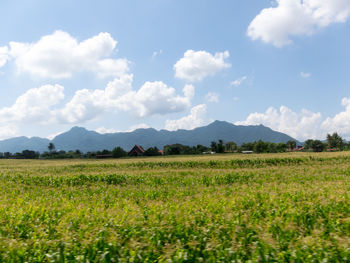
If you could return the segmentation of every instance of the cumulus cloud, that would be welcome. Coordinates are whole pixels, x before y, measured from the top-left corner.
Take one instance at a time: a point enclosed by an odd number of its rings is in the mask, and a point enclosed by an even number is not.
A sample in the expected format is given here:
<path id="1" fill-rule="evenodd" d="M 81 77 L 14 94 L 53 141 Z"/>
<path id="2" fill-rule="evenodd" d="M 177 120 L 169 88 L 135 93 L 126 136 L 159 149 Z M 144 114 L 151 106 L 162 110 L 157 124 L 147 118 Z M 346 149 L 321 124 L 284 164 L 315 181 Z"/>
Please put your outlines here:
<path id="1" fill-rule="evenodd" d="M 175 77 L 191 82 L 201 81 L 207 77 L 212 76 L 224 69 L 232 66 L 224 60 L 230 56 L 228 51 L 217 53 L 213 55 L 205 51 L 199 51 L 189 50 L 185 52 L 184 57 L 178 60 L 174 66 L 175 73 Z"/>
<path id="2" fill-rule="evenodd" d="M 35 77 L 59 79 L 72 77 L 73 73 L 80 72 L 92 72 L 96 74 L 100 77 L 117 77 L 122 75 L 129 71 L 129 61 L 125 59 L 113 59 L 111 56 L 116 47 L 117 43 L 109 33 L 101 33 L 96 36 L 80 42 L 69 34 L 62 31 L 57 31 L 52 34 L 44 36 L 38 41 L 33 43 L 10 42 L 9 47 L 5 47 L 0 48 L 0 66 L 10 59 L 14 60 L 18 73 L 27 73 Z"/>
<path id="3" fill-rule="evenodd" d="M 253 113 L 249 115 L 245 121 L 236 122 L 235 125 L 257 125 L 262 124 L 274 130 L 285 133 L 297 139 L 302 140 L 324 137 L 325 134 L 323 130 L 320 129 L 322 121 L 322 117 L 321 113 L 315 113 L 304 109 L 299 113 L 297 113 L 285 106 L 281 106 L 279 110 L 272 107 L 268 108 L 265 113 Z"/>
<path id="4" fill-rule="evenodd" d="M 2 47 L 0 47 L 0 67 L 4 66 L 7 62 L 9 60 L 9 56 L 8 47 L 6 46 Z"/>
<path id="5" fill-rule="evenodd" d="M 231 85 L 237 87 L 241 85 L 247 78 L 247 76 L 242 76 L 244 77 L 239 78 L 234 81 L 231 82 Z"/>
<path id="6" fill-rule="evenodd" d="M 320 29 L 335 23 L 342 23 L 347 21 L 350 16 L 350 0 L 302 0 L 276 0 L 276 6 L 264 9 L 256 16 L 250 24 L 247 31 L 247 35 L 253 40 L 261 39 L 263 42 L 272 44 L 279 47 L 292 43 L 291 37 L 295 36 L 312 35 Z"/>
<path id="7" fill-rule="evenodd" d="M 57 105 L 64 97 L 64 88 L 59 85 L 45 85 L 38 88 L 34 88 L 29 90 L 25 93 L 17 98 L 16 102 L 10 107 L 5 107 L 0 109 L 0 123 L 29 122 L 48 122 L 52 118 L 51 111 L 52 106 Z"/>
<path id="8" fill-rule="evenodd" d="M 0 108 L 0 132 L 2 137 L 6 137 L 6 134 L 12 135 L 15 129 L 8 128 L 10 124 L 16 127 L 24 123 L 37 125 L 60 124 L 74 124 L 83 123 L 97 118 L 104 114 L 125 112 L 139 118 L 154 115 L 165 115 L 169 113 L 180 112 L 189 108 L 195 92 L 194 86 L 190 85 L 186 85 L 183 89 L 183 94 L 177 94 L 176 90 L 159 81 L 155 82 L 146 82 L 138 91 L 132 88 L 133 75 L 125 75 L 109 82 L 105 88 L 93 90 L 84 89 L 78 90 L 70 100 L 62 105 L 62 101 L 64 98 L 64 87 L 57 85 L 46 85 L 28 90 L 23 95 L 19 96 L 12 106 Z M 140 126 L 134 126 L 130 129 L 143 128 L 149 127 L 144 124 Z"/>
<path id="9" fill-rule="evenodd" d="M 0 108 L 0 139 L 5 139 L 19 135 L 18 129 L 18 125 L 23 123 L 32 124 L 48 124 L 54 120 L 54 116 L 51 108 L 61 102 L 64 97 L 64 88 L 59 85 L 46 85 L 38 88 L 34 88 L 29 90 L 21 96 L 19 96 L 12 106 Z"/>
<path id="10" fill-rule="evenodd" d="M 205 97 L 208 102 L 212 102 L 217 103 L 219 102 L 219 94 L 218 94 L 214 92 L 208 92 Z"/>
<path id="11" fill-rule="evenodd" d="M 325 120 L 322 124 L 322 128 L 327 131 L 331 133 L 333 132 L 337 132 L 341 134 L 347 138 L 350 138 L 350 98 L 343 98 L 342 101 L 342 106 L 346 107 L 344 111 L 337 114 L 333 117 L 332 118 L 330 117 Z"/>
<path id="12" fill-rule="evenodd" d="M 13 125 L 3 125 L 5 126 L 0 126 L 0 140 L 1 140 L 17 136 L 19 135 L 17 127 Z"/>
<path id="13" fill-rule="evenodd" d="M 156 114 L 163 115 L 174 112 L 180 112 L 190 107 L 193 96 L 195 91 L 193 85 L 186 85 L 183 90 L 183 96 L 177 95 L 175 89 L 160 81 L 152 82 L 147 82 L 138 90 L 133 90 L 132 85 L 133 75 L 125 75 L 109 83 L 105 89 L 90 90 L 84 89 L 77 91 L 71 100 L 59 111 L 55 113 L 60 122 L 71 123 L 78 123 L 93 119 L 106 112 L 128 112 L 136 117 L 140 118 Z"/>
<path id="14" fill-rule="evenodd" d="M 205 104 L 201 104 L 192 108 L 190 113 L 189 115 L 184 117 L 177 120 L 167 120 L 165 125 L 165 129 L 167 130 L 174 131 L 180 129 L 193 129 L 204 125 L 207 123 L 206 116 L 206 110 L 207 108 Z"/>

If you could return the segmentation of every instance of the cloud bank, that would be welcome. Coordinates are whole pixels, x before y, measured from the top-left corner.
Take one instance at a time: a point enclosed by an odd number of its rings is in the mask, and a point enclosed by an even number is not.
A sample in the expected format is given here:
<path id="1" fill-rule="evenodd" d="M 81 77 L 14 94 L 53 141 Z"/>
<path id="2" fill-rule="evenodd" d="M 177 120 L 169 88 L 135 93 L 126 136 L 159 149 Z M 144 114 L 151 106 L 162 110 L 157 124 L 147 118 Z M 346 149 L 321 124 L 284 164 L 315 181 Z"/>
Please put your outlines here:
<path id="1" fill-rule="evenodd" d="M 324 119 L 320 112 L 317 113 L 304 109 L 298 113 L 285 106 L 282 106 L 278 109 L 271 107 L 267 109 L 265 113 L 257 113 L 259 112 L 252 113 L 243 121 L 236 122 L 237 125 L 257 125 L 262 124 L 277 131 L 285 133 L 301 141 L 308 139 L 325 139 L 328 132 L 329 133 L 338 132 L 345 138 L 350 139 L 350 98 L 343 98 L 342 104 L 346 109 L 332 117 L 328 117 Z"/>
<path id="2" fill-rule="evenodd" d="M 60 85 L 45 85 L 38 88 L 34 88 L 29 90 L 19 97 L 12 106 L 0 108 L 0 138 L 10 137 L 16 129 L 8 128 L 10 127 L 25 123 L 45 125 L 52 124 L 79 124 L 99 118 L 102 114 L 126 112 L 137 118 L 141 118 L 153 115 L 165 115 L 170 113 L 181 112 L 187 109 L 191 106 L 191 101 L 195 93 L 195 88 L 191 85 L 186 85 L 183 89 L 183 95 L 179 95 L 174 88 L 168 86 L 164 83 L 160 81 L 152 82 L 146 82 L 137 90 L 132 89 L 133 75 L 125 75 L 108 83 L 105 89 L 100 89 L 92 90 L 84 89 L 78 90 L 68 102 L 63 103 L 64 96 L 64 87 Z"/>

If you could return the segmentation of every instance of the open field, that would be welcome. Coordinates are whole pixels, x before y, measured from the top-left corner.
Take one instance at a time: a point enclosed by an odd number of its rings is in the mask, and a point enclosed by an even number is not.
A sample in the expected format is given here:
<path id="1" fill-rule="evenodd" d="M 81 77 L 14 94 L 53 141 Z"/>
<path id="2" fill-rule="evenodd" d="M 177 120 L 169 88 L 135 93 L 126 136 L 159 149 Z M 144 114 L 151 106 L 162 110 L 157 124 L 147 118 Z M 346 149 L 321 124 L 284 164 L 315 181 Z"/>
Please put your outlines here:
<path id="1" fill-rule="evenodd" d="M 256 155 L 228 155 L 172 157 L 114 160 L 66 160 L 62 161 L 0 160 L 0 262 L 184 262 L 243 262 L 249 260 L 256 262 L 320 262 L 326 259 L 330 262 L 350 262 L 350 152 L 335 153 L 299 153 Z"/>

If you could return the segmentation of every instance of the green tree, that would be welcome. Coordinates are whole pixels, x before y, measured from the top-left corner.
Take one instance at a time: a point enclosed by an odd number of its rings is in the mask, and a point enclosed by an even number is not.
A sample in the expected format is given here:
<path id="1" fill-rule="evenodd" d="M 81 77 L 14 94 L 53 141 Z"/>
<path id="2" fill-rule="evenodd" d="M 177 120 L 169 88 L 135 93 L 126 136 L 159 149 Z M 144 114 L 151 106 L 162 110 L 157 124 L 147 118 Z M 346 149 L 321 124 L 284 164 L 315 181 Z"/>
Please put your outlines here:
<path id="1" fill-rule="evenodd" d="M 212 141 L 210 147 L 213 152 L 217 152 L 218 151 L 218 147 L 216 142 L 214 141 Z"/>
<path id="2" fill-rule="evenodd" d="M 342 150 L 344 145 L 344 142 L 341 136 L 339 136 L 336 132 L 331 135 L 332 134 L 327 134 L 327 143 L 329 148 L 331 149 L 335 149 Z"/>
<path id="3" fill-rule="evenodd" d="M 118 158 L 125 157 L 127 156 L 127 152 L 122 148 L 118 146 L 119 147 L 115 147 L 112 151 L 112 155 L 114 158 Z"/>
<path id="4" fill-rule="evenodd" d="M 217 152 L 220 153 L 224 153 L 225 149 L 225 146 L 223 140 L 220 139 L 218 142 L 217 147 Z"/>
<path id="5" fill-rule="evenodd" d="M 23 150 L 21 154 L 21 156 L 25 159 L 35 159 L 39 157 L 39 153 L 34 151 L 28 150 Z"/>
<path id="6" fill-rule="evenodd" d="M 261 140 L 260 140 L 254 143 L 254 152 L 259 153 L 266 153 L 268 149 L 268 143 L 264 142 Z"/>
<path id="7" fill-rule="evenodd" d="M 296 147 L 296 141 L 290 140 L 286 143 L 288 149 L 291 150 L 295 149 Z"/>
<path id="8" fill-rule="evenodd" d="M 55 146 L 51 141 L 48 146 L 48 150 L 51 152 L 55 150 Z"/>
<path id="9" fill-rule="evenodd" d="M 158 148 L 156 147 L 151 147 L 149 148 L 145 151 L 143 155 L 146 156 L 157 156 L 161 155 L 161 154 Z"/>
<path id="10" fill-rule="evenodd" d="M 203 154 L 201 153 L 206 152 L 210 149 L 208 147 L 198 144 L 195 148 L 195 153 L 198 154 Z"/>
<path id="11" fill-rule="evenodd" d="M 285 152 L 287 147 L 285 143 L 277 143 L 276 146 L 276 151 L 279 152 Z"/>
<path id="12" fill-rule="evenodd" d="M 238 148 L 237 144 L 235 142 L 231 141 L 229 143 L 228 141 L 225 145 L 225 147 L 226 151 L 231 152 L 233 152 L 237 150 Z"/>
<path id="13" fill-rule="evenodd" d="M 312 144 L 312 148 L 314 152 L 322 152 L 325 148 L 324 142 L 323 144 L 320 140 L 314 140 Z"/>
<path id="14" fill-rule="evenodd" d="M 304 149 L 310 150 L 311 149 L 312 149 L 313 144 L 314 140 L 310 139 L 309 139 L 305 141 L 304 144 Z"/>
<path id="15" fill-rule="evenodd" d="M 247 143 L 243 143 L 240 148 L 239 150 L 240 152 L 243 151 L 253 151 L 254 149 L 254 144 L 256 143 L 249 142 Z"/>

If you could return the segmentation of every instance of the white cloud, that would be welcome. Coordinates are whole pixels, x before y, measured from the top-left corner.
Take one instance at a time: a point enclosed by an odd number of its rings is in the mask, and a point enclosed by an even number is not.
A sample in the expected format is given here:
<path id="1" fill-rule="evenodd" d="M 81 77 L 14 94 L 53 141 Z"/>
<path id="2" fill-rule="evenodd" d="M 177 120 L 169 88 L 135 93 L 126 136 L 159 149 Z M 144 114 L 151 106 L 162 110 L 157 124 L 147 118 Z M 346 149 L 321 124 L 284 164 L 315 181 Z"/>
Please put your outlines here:
<path id="1" fill-rule="evenodd" d="M 239 78 L 234 81 L 231 82 L 231 85 L 238 87 L 239 86 L 247 79 L 247 76 L 242 76 L 244 77 Z"/>
<path id="2" fill-rule="evenodd" d="M 64 89 L 61 85 L 46 85 L 38 88 L 34 88 L 29 90 L 18 98 L 12 106 L 0 108 L 0 139 L 4 139 L 20 135 L 19 134 L 18 129 L 18 125 L 24 123 L 29 124 L 48 124 L 54 120 L 52 109 L 52 107 L 58 104 L 64 97 L 63 93 Z"/>
<path id="3" fill-rule="evenodd" d="M 101 128 L 96 129 L 95 131 L 101 134 L 117 133 L 122 131 L 119 131 L 121 130 L 111 128 L 99 127 Z"/>
<path id="4" fill-rule="evenodd" d="M 19 135 L 17 127 L 12 125 L 6 125 L 4 126 L 0 126 L 0 140 L 3 140 L 8 138 L 15 137 Z"/>
<path id="5" fill-rule="evenodd" d="M 68 78 L 72 77 L 73 73 L 80 72 L 91 72 L 95 73 L 100 77 L 117 77 L 122 75 L 129 71 L 129 61 L 125 59 L 114 59 L 110 57 L 115 49 L 117 42 L 109 33 L 101 33 L 84 41 L 80 42 L 67 33 L 62 31 L 57 31 L 52 34 L 44 36 L 37 42 L 31 43 L 9 42 L 8 56 L 14 60 L 18 73 L 27 73 L 35 77 L 60 79 L 61 78 Z M 0 52 L 0 63 L 5 60 L 1 58 L 1 49 Z"/>
<path id="6" fill-rule="evenodd" d="M 219 102 L 219 94 L 218 94 L 214 92 L 208 92 L 205 97 L 208 102 L 212 102 L 217 103 Z"/>
<path id="7" fill-rule="evenodd" d="M 175 77 L 191 82 L 201 81 L 208 76 L 212 76 L 224 69 L 232 66 L 224 60 L 229 57 L 229 52 L 227 51 L 213 55 L 205 51 L 197 51 L 189 50 L 185 52 L 184 57 L 178 60 L 174 66 L 175 73 Z"/>
<path id="8" fill-rule="evenodd" d="M 124 131 L 112 128 L 109 128 L 101 127 L 97 129 L 96 128 L 96 132 L 100 133 L 101 134 L 116 133 L 125 132 L 130 132 L 134 131 L 138 129 L 146 129 L 150 128 L 150 126 L 146 124 L 142 123 L 138 124 L 137 124 L 130 127 L 129 129 L 125 130 Z"/>
<path id="9" fill-rule="evenodd" d="M 257 125 L 262 124 L 274 130 L 285 133 L 299 140 L 303 140 L 324 137 L 325 133 L 320 129 L 322 118 L 321 113 L 314 113 L 305 109 L 304 109 L 299 113 L 294 112 L 290 109 L 285 106 L 281 106 L 279 110 L 272 107 L 268 108 L 265 113 L 253 113 L 249 115 L 245 121 L 236 122 L 235 125 Z"/>
<path id="10" fill-rule="evenodd" d="M 176 90 L 160 81 L 152 82 L 147 82 L 137 91 L 132 89 L 132 85 L 133 75 L 125 75 L 109 83 L 105 89 L 90 90 L 84 89 L 77 91 L 69 103 L 68 102 L 62 110 L 58 111 L 56 115 L 59 121 L 65 123 L 79 123 L 93 119 L 106 112 L 128 112 L 139 118 L 158 114 L 163 115 L 174 112 L 180 112 L 190 107 L 192 99 L 194 95 L 194 87 L 191 85 L 186 85 L 183 90 L 184 96 L 176 95 Z"/>
<path id="11" fill-rule="evenodd" d="M 52 140 L 59 135 L 65 132 L 56 132 L 58 133 L 51 134 L 45 137 L 48 138 L 46 139 Z"/>
<path id="12" fill-rule="evenodd" d="M 17 126 L 21 124 L 45 125 L 52 124 L 83 123 L 97 118 L 104 114 L 126 112 L 138 118 L 154 115 L 165 115 L 169 113 L 180 112 L 189 108 L 196 89 L 191 85 L 186 85 L 183 89 L 183 95 L 178 95 L 175 89 L 166 85 L 162 82 L 147 82 L 138 90 L 132 90 L 133 75 L 125 75 L 108 83 L 105 89 L 88 90 L 84 89 L 78 90 L 70 100 L 62 106 L 59 105 L 64 98 L 64 88 L 59 85 L 47 85 L 31 89 L 19 97 L 12 106 L 0 108 L 0 126 L 4 130 L 1 134 L 5 134 L 5 129 L 6 125 L 13 125 Z M 130 129 L 149 127 L 143 124 L 140 126 L 135 126 Z"/>
<path id="13" fill-rule="evenodd" d="M 325 120 L 322 124 L 322 128 L 330 133 L 335 132 L 337 132 L 341 134 L 347 138 L 350 138 L 350 98 L 343 98 L 342 100 L 342 104 L 345 108 L 345 110 L 344 111 L 337 114 L 332 118 L 330 117 Z"/>
<path id="14" fill-rule="evenodd" d="M 301 72 L 300 75 L 302 78 L 307 78 L 311 77 L 311 73 L 309 73 Z"/>
<path id="15" fill-rule="evenodd" d="M 350 0 L 344 0 L 277 0 L 276 2 L 276 6 L 264 9 L 256 16 L 250 24 L 247 31 L 247 35 L 253 40 L 261 39 L 263 42 L 272 44 L 279 47 L 292 43 L 291 37 L 295 36 L 312 35 L 320 29 L 334 23 L 342 23 L 347 21 L 350 16 Z"/>
<path id="16" fill-rule="evenodd" d="M 201 104 L 196 106 L 191 109 L 190 115 L 184 117 L 177 120 L 167 120 L 165 125 L 165 129 L 167 130 L 174 131 L 180 129 L 193 129 L 204 125 L 207 123 L 206 118 L 206 106 L 205 104 Z"/>
<path id="17" fill-rule="evenodd" d="M 2 47 L 0 47 L 0 67 L 4 66 L 7 62 L 9 60 L 9 56 L 8 47 L 6 46 Z"/>
<path id="18" fill-rule="evenodd" d="M 156 59 L 155 58 L 163 53 L 163 50 L 161 49 L 158 51 L 154 51 L 152 55 L 152 59 Z"/>
<path id="19" fill-rule="evenodd" d="M 36 122 L 47 122 L 52 119 L 51 111 L 51 107 L 58 104 L 64 97 L 64 88 L 59 85 L 45 85 L 38 88 L 34 88 L 29 90 L 25 93 L 19 97 L 13 105 L 9 107 L 5 107 L 0 109 L 0 123 L 4 123 L 29 122 L 27 123 Z"/>

